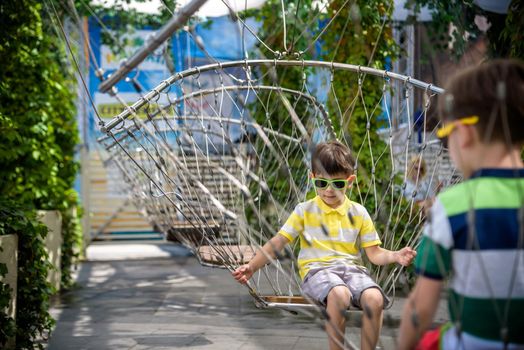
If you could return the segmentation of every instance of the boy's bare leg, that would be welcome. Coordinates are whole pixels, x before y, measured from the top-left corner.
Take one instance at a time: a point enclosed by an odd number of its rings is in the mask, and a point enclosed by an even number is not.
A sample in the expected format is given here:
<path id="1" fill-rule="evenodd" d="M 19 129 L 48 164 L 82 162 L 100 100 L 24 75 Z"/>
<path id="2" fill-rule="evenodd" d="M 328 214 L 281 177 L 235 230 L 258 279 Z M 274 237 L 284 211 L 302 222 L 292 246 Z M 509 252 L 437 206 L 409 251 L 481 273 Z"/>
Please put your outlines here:
<path id="1" fill-rule="evenodd" d="M 346 322 L 345 313 L 350 304 L 351 298 L 351 294 L 349 290 L 346 286 L 337 286 L 332 288 L 327 297 L 327 306 L 326 310 L 329 318 L 326 322 L 326 331 L 328 336 L 329 346 L 330 350 L 338 350 L 344 348 L 344 337 Z"/>
<path id="2" fill-rule="evenodd" d="M 361 341 L 361 350 L 375 349 L 379 337 L 382 324 L 384 299 L 382 294 L 378 288 L 369 288 L 362 293 L 360 301 L 363 311 L 362 318 Z"/>

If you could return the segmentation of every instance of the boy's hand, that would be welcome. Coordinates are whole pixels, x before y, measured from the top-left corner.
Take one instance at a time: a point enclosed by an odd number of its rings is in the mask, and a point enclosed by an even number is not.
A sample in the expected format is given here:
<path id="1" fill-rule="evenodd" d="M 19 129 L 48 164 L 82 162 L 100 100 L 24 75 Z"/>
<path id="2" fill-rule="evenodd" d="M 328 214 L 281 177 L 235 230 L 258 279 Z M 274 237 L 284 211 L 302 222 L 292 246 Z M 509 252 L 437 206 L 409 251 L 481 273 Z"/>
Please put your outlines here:
<path id="1" fill-rule="evenodd" d="M 395 252 L 395 258 L 396 262 L 403 266 L 407 266 L 410 265 L 417 254 L 415 250 L 414 250 L 410 247 L 405 247 Z"/>
<path id="2" fill-rule="evenodd" d="M 254 272 L 250 265 L 246 264 L 239 267 L 234 271 L 232 273 L 233 277 L 240 283 L 242 284 L 246 284 L 249 279 L 250 279 Z"/>

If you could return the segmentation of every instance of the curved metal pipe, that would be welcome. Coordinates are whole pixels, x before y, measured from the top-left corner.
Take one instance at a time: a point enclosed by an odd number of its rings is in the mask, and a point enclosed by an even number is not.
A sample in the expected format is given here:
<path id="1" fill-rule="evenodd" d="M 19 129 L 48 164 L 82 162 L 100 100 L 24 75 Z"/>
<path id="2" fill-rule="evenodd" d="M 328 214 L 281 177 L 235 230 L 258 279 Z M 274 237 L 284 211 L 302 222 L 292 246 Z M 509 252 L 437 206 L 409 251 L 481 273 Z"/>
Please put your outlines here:
<path id="1" fill-rule="evenodd" d="M 204 72 L 212 70 L 229 68 L 242 66 L 253 67 L 266 65 L 283 66 L 316 67 L 325 68 L 333 70 L 345 70 L 360 73 L 364 73 L 400 81 L 419 88 L 439 94 L 444 93 L 443 89 L 410 77 L 388 71 L 348 64 L 331 62 L 317 61 L 301 61 L 260 59 L 262 60 L 248 60 L 224 62 L 220 62 L 188 69 L 174 75 L 163 81 L 153 89 L 110 121 L 108 124 L 101 127 L 101 131 L 105 133 L 109 131 L 122 122 L 144 105 L 159 95 L 163 91 L 174 83 L 192 75 L 198 75 Z"/>

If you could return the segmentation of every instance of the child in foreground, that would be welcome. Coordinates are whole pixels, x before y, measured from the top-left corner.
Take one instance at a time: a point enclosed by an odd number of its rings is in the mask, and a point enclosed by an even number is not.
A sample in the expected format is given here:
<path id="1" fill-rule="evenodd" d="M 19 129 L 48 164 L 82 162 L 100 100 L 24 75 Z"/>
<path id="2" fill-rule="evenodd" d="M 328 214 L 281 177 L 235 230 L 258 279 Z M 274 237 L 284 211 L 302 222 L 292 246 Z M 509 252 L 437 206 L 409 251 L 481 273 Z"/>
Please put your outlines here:
<path id="1" fill-rule="evenodd" d="M 241 283 L 247 283 L 254 273 L 276 256 L 287 244 L 295 239 L 300 238 L 300 251 L 297 261 L 302 282 L 301 288 L 304 294 L 316 302 L 326 306 L 327 315 L 326 328 L 330 349 L 340 349 L 344 347 L 345 320 L 345 310 L 351 305 L 367 310 L 362 318 L 361 349 L 374 349 L 377 343 L 382 323 L 383 308 L 386 304 L 386 296 L 361 265 L 360 248 L 364 249 L 369 260 L 376 265 L 398 263 L 405 266 L 411 263 L 416 253 L 409 247 L 396 251 L 390 251 L 380 247 L 381 242 L 370 217 L 364 206 L 349 200 L 344 192 L 355 182 L 354 167 L 354 160 L 348 148 L 338 141 L 317 144 L 311 159 L 312 168 L 311 177 L 317 193 L 316 197 L 308 201 L 298 204 L 280 231 L 261 248 L 250 262 L 237 268 L 233 273 L 234 278 Z"/>
<path id="2" fill-rule="evenodd" d="M 524 349 L 524 166 L 521 156 L 524 139 L 524 64 L 518 61 L 496 60 L 465 71 L 452 79 L 440 101 L 439 110 L 443 126 L 436 134 L 441 138 L 448 138 L 450 157 L 466 180 L 439 194 L 430 211 L 415 264 L 419 278 L 404 307 L 398 345 L 400 349 Z M 439 302 L 444 280 L 449 277 L 448 305 L 451 322 L 427 333 Z"/>

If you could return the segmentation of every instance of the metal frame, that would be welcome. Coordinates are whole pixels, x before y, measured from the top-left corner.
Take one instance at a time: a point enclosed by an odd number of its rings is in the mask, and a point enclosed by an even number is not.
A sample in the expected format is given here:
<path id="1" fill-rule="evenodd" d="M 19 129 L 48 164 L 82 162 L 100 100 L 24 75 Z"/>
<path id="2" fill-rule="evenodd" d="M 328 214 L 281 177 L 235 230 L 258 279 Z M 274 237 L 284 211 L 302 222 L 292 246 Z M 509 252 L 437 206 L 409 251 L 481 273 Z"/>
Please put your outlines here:
<path id="1" fill-rule="evenodd" d="M 220 62 L 202 66 L 198 66 L 185 70 L 174 75 L 163 81 L 131 106 L 126 107 L 126 109 L 115 117 L 106 125 L 101 126 L 101 131 L 107 133 L 137 111 L 140 108 L 158 96 L 163 91 L 169 87 L 174 83 L 190 76 L 199 75 L 203 72 L 219 69 L 221 70 L 234 67 L 279 66 L 288 67 L 292 66 L 305 67 L 319 67 L 334 70 L 336 69 L 368 74 L 400 81 L 438 94 L 444 93 L 443 89 L 410 77 L 384 70 L 380 70 L 368 67 L 356 65 L 332 62 L 316 61 L 302 61 L 261 59 L 259 60 L 248 60 L 224 62 Z"/>

